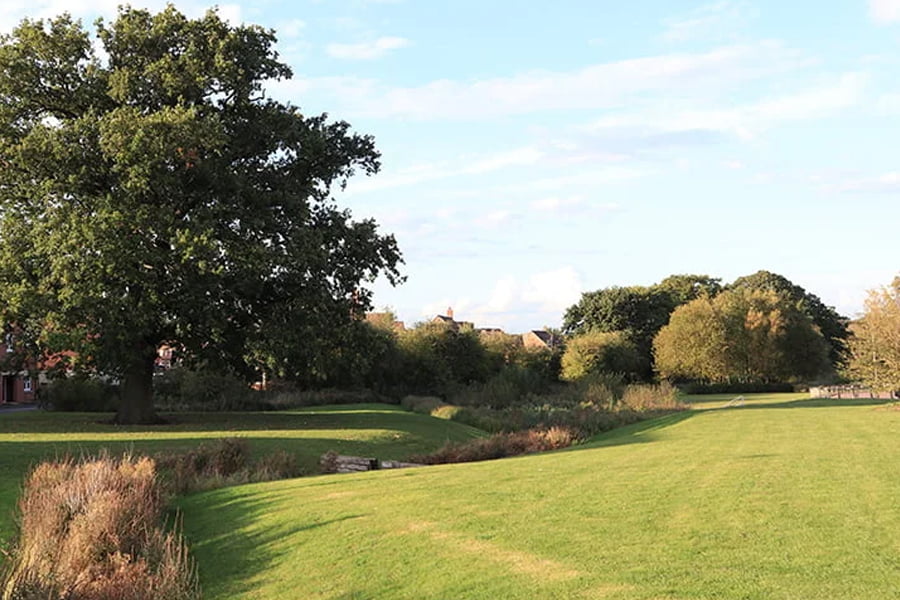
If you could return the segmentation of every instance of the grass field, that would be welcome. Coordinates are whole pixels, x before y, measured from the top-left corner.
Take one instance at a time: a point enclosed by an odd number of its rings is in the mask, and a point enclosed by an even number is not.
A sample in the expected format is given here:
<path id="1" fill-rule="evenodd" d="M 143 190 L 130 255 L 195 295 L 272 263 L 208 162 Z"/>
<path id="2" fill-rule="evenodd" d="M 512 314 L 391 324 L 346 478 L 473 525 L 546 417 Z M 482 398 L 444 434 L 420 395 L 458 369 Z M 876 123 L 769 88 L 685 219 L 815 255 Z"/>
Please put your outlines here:
<path id="1" fill-rule="evenodd" d="M 240 437 L 248 439 L 253 451 L 259 454 L 281 449 L 297 454 L 301 467 L 312 472 L 321 454 L 330 450 L 385 459 L 402 459 L 414 453 L 434 451 L 448 440 L 461 441 L 480 434 L 477 430 L 452 422 L 406 412 L 396 407 L 376 404 L 316 408 L 274 413 L 189 413 L 169 416 L 173 423 L 161 426 L 116 427 L 102 422 L 112 416 L 93 413 L 57 413 L 35 412 L 0 413 L 0 540 L 7 539 L 12 532 L 14 508 L 23 477 L 30 466 L 43 459 L 65 454 L 93 453 L 102 447 L 116 453 L 128 450 L 150 453 L 172 450 L 186 450 L 208 440 L 225 437 Z"/>
<path id="2" fill-rule="evenodd" d="M 720 409 L 732 396 L 694 398 L 694 410 L 612 432 L 576 449 L 498 461 L 350 475 L 325 476 L 223 489 L 182 499 L 186 532 L 198 560 L 206 598 L 455 599 L 611 598 L 616 599 L 707 598 L 897 599 L 900 582 L 900 467 L 897 459 L 900 412 L 869 401 L 804 400 L 798 395 L 748 396 L 745 407 Z"/>

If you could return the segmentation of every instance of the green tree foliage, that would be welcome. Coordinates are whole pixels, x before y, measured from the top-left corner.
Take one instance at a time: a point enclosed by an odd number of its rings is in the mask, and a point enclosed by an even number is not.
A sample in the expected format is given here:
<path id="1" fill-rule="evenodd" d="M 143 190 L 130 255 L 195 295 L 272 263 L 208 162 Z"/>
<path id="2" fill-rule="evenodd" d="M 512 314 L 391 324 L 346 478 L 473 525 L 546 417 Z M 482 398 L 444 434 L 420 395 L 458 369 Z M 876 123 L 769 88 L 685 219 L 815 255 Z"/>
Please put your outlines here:
<path id="1" fill-rule="evenodd" d="M 624 332 L 604 332 L 593 330 L 567 339 L 566 347 L 561 359 L 561 378 L 572 381 L 594 374 L 619 374 L 632 378 L 639 375 L 644 366 L 642 358 L 637 347 Z"/>
<path id="2" fill-rule="evenodd" d="M 753 274 L 738 278 L 727 289 L 740 289 L 772 291 L 787 297 L 797 305 L 799 309 L 811 318 L 829 344 L 829 359 L 834 366 L 839 366 L 845 360 L 846 346 L 846 341 L 849 335 L 847 324 L 848 320 L 837 312 L 834 308 L 826 305 L 815 295 L 800 287 L 781 275 L 762 270 Z"/>
<path id="3" fill-rule="evenodd" d="M 479 333 L 479 339 L 484 349 L 488 363 L 488 367 L 491 372 L 498 372 L 503 366 L 516 363 L 518 358 L 525 350 L 521 336 L 510 334 L 500 331 L 484 331 Z"/>
<path id="4" fill-rule="evenodd" d="M 674 310 L 668 325 L 661 329 L 654 342 L 656 367 L 661 376 L 670 379 L 723 383 L 727 382 L 756 383 L 785 382 L 799 379 L 806 380 L 819 376 L 828 369 L 828 346 L 810 318 L 788 297 L 772 291 L 744 289 L 734 289 L 723 292 L 714 298 L 702 296 Z"/>
<path id="5" fill-rule="evenodd" d="M 710 277 L 706 275 L 682 274 L 682 275 L 670 275 L 654 286 L 655 289 L 667 293 L 670 298 L 672 310 L 701 296 L 715 296 L 722 291 L 721 279 Z"/>
<path id="6" fill-rule="evenodd" d="M 848 346 L 849 350 L 848 371 L 850 375 L 876 391 L 900 392 L 900 277 L 896 277 L 890 286 L 870 291 L 865 304 L 865 310 L 862 318 L 852 324 Z"/>
<path id="7" fill-rule="evenodd" d="M 214 12 L 192 21 L 171 7 L 157 14 L 125 7 L 112 23 L 97 22 L 97 47 L 81 24 L 66 16 L 49 21 L 23 21 L 0 45 L 0 317 L 46 351 L 72 350 L 87 365 L 123 379 L 123 398 L 118 415 L 119 422 L 153 421 L 151 378 L 156 348 L 164 342 L 220 365 L 245 366 L 248 355 L 284 364 L 290 360 L 304 366 L 315 363 L 319 343 L 369 305 L 371 293 L 361 284 L 383 274 L 394 283 L 400 258 L 393 236 L 380 235 L 372 220 L 354 221 L 333 203 L 330 190 L 359 171 L 369 175 L 380 168 L 372 138 L 350 133 L 349 124 L 301 114 L 295 107 L 264 98 L 264 82 L 291 77 L 290 69 L 276 58 L 273 33 L 254 26 L 230 26 Z"/>
<path id="8" fill-rule="evenodd" d="M 644 377 L 649 377 L 652 371 L 651 364 L 652 356 L 651 351 L 653 338 L 662 326 L 667 323 L 672 308 L 671 299 L 667 293 L 652 287 L 633 286 L 631 287 L 612 287 L 584 293 L 578 303 L 567 309 L 563 322 L 563 329 L 568 334 L 583 334 L 593 330 L 601 332 L 622 332 L 635 344 L 642 359 L 643 364 L 640 370 Z"/>
<path id="9" fill-rule="evenodd" d="M 453 383 L 465 384 L 485 380 L 489 374 L 489 361 L 486 349 L 482 344 L 476 331 L 472 329 L 459 330 L 451 325 L 443 323 L 426 322 L 399 333 L 397 339 L 402 358 L 402 369 L 399 375 L 401 386 L 407 390 L 421 393 L 444 394 Z"/>

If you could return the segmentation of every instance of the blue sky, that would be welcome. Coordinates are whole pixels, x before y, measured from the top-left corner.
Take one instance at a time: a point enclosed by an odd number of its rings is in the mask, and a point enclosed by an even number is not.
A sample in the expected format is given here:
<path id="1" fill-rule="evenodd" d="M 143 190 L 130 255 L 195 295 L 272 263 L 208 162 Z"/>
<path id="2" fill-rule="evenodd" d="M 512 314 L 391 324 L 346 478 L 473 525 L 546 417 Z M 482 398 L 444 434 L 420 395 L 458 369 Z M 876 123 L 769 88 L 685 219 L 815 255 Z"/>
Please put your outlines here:
<path id="1" fill-rule="evenodd" d="M 866 289 L 888 283 L 897 273 L 900 177 L 895 141 L 900 130 L 900 0 L 651 2 L 569 1 L 526 3 L 509 0 L 313 0 L 286 2 L 220 3 L 220 12 L 232 22 L 255 23 L 278 30 L 280 56 L 294 69 L 294 79 L 270 85 L 269 93 L 313 113 L 326 112 L 375 137 L 384 168 L 373 178 L 355 178 L 337 199 L 359 218 L 372 217 L 397 238 L 405 258 L 406 283 L 398 288 L 376 283 L 375 304 L 394 308 L 408 323 L 454 308 L 457 318 L 516 331 L 559 324 L 564 310 L 584 292 L 612 285 L 651 284 L 672 273 L 703 273 L 729 280 L 764 268 L 784 275 L 851 317 L 861 310 Z M 112 16 L 119 0 L 5 0 L 0 8 L 0 29 L 7 30 L 23 16 L 50 16 L 66 10 L 90 23 L 97 15 Z M 175 4 L 187 14 L 199 15 L 207 6 L 195 2 Z M 160 9 L 160 1 L 135 5 Z"/>

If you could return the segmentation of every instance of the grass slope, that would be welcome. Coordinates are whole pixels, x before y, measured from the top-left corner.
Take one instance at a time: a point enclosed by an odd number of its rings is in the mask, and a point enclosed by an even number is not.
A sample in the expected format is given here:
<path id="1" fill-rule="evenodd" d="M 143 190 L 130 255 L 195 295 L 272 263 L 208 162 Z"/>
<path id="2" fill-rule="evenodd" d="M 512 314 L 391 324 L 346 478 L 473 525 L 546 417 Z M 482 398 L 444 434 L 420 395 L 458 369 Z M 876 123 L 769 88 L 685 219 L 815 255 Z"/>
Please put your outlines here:
<path id="1" fill-rule="evenodd" d="M 373 456 L 384 459 L 402 459 L 414 453 L 429 452 L 443 445 L 447 440 L 460 441 L 481 434 L 477 430 L 456 423 L 407 412 L 393 406 L 374 404 L 324 407 L 272 413 L 192 413 L 172 415 L 173 423 L 168 425 L 119 427 L 101 423 L 112 416 L 99 414 L 30 412 L 0 413 L 0 540 L 8 538 L 12 532 L 14 507 L 20 491 L 23 478 L 29 467 L 42 459 L 65 454 L 93 453 L 102 448 L 118 453 L 128 450 L 150 453 L 173 450 L 186 450 L 208 440 L 225 437 L 240 437 L 248 439 L 254 452 L 264 453 L 279 449 L 295 453 L 302 467 L 312 472 L 322 453 L 332 450 L 347 454 Z"/>
<path id="2" fill-rule="evenodd" d="M 637 425 L 599 437 L 586 447 L 501 461 L 303 479 L 222 489 L 182 499 L 185 529 L 199 563 L 206 598 L 432 599 L 599 598 L 624 599 L 695 598 L 896 598 L 900 582 L 900 466 L 897 456 L 900 413 L 866 401 L 801 400 L 797 395 L 748 396 L 746 407 L 717 409 L 731 397 L 697 399 L 696 410 Z"/>

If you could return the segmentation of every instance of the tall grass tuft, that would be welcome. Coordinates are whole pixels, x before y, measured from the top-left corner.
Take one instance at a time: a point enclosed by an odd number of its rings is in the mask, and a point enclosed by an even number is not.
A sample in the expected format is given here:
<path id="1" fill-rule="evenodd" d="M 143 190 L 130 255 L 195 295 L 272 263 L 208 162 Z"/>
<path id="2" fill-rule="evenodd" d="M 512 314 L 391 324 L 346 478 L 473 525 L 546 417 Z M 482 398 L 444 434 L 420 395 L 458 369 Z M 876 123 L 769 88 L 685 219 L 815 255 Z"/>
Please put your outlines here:
<path id="1" fill-rule="evenodd" d="M 28 477 L 19 503 L 20 527 L 18 539 L 8 557 L 0 588 L 1 600 L 146 600 L 157 599 L 186 600 L 200 597 L 196 571 L 188 556 L 186 547 L 179 535 L 161 528 L 165 504 L 154 461 L 148 458 L 103 456 L 79 461 L 70 458 L 38 465 Z"/>
<path id="2" fill-rule="evenodd" d="M 238 438 L 224 438 L 203 444 L 187 452 L 162 454 L 157 457 L 159 468 L 172 492 L 178 495 L 192 492 L 248 483 L 297 477 L 302 474 L 295 455 L 280 450 L 252 461 L 250 447 L 246 440 Z"/>

